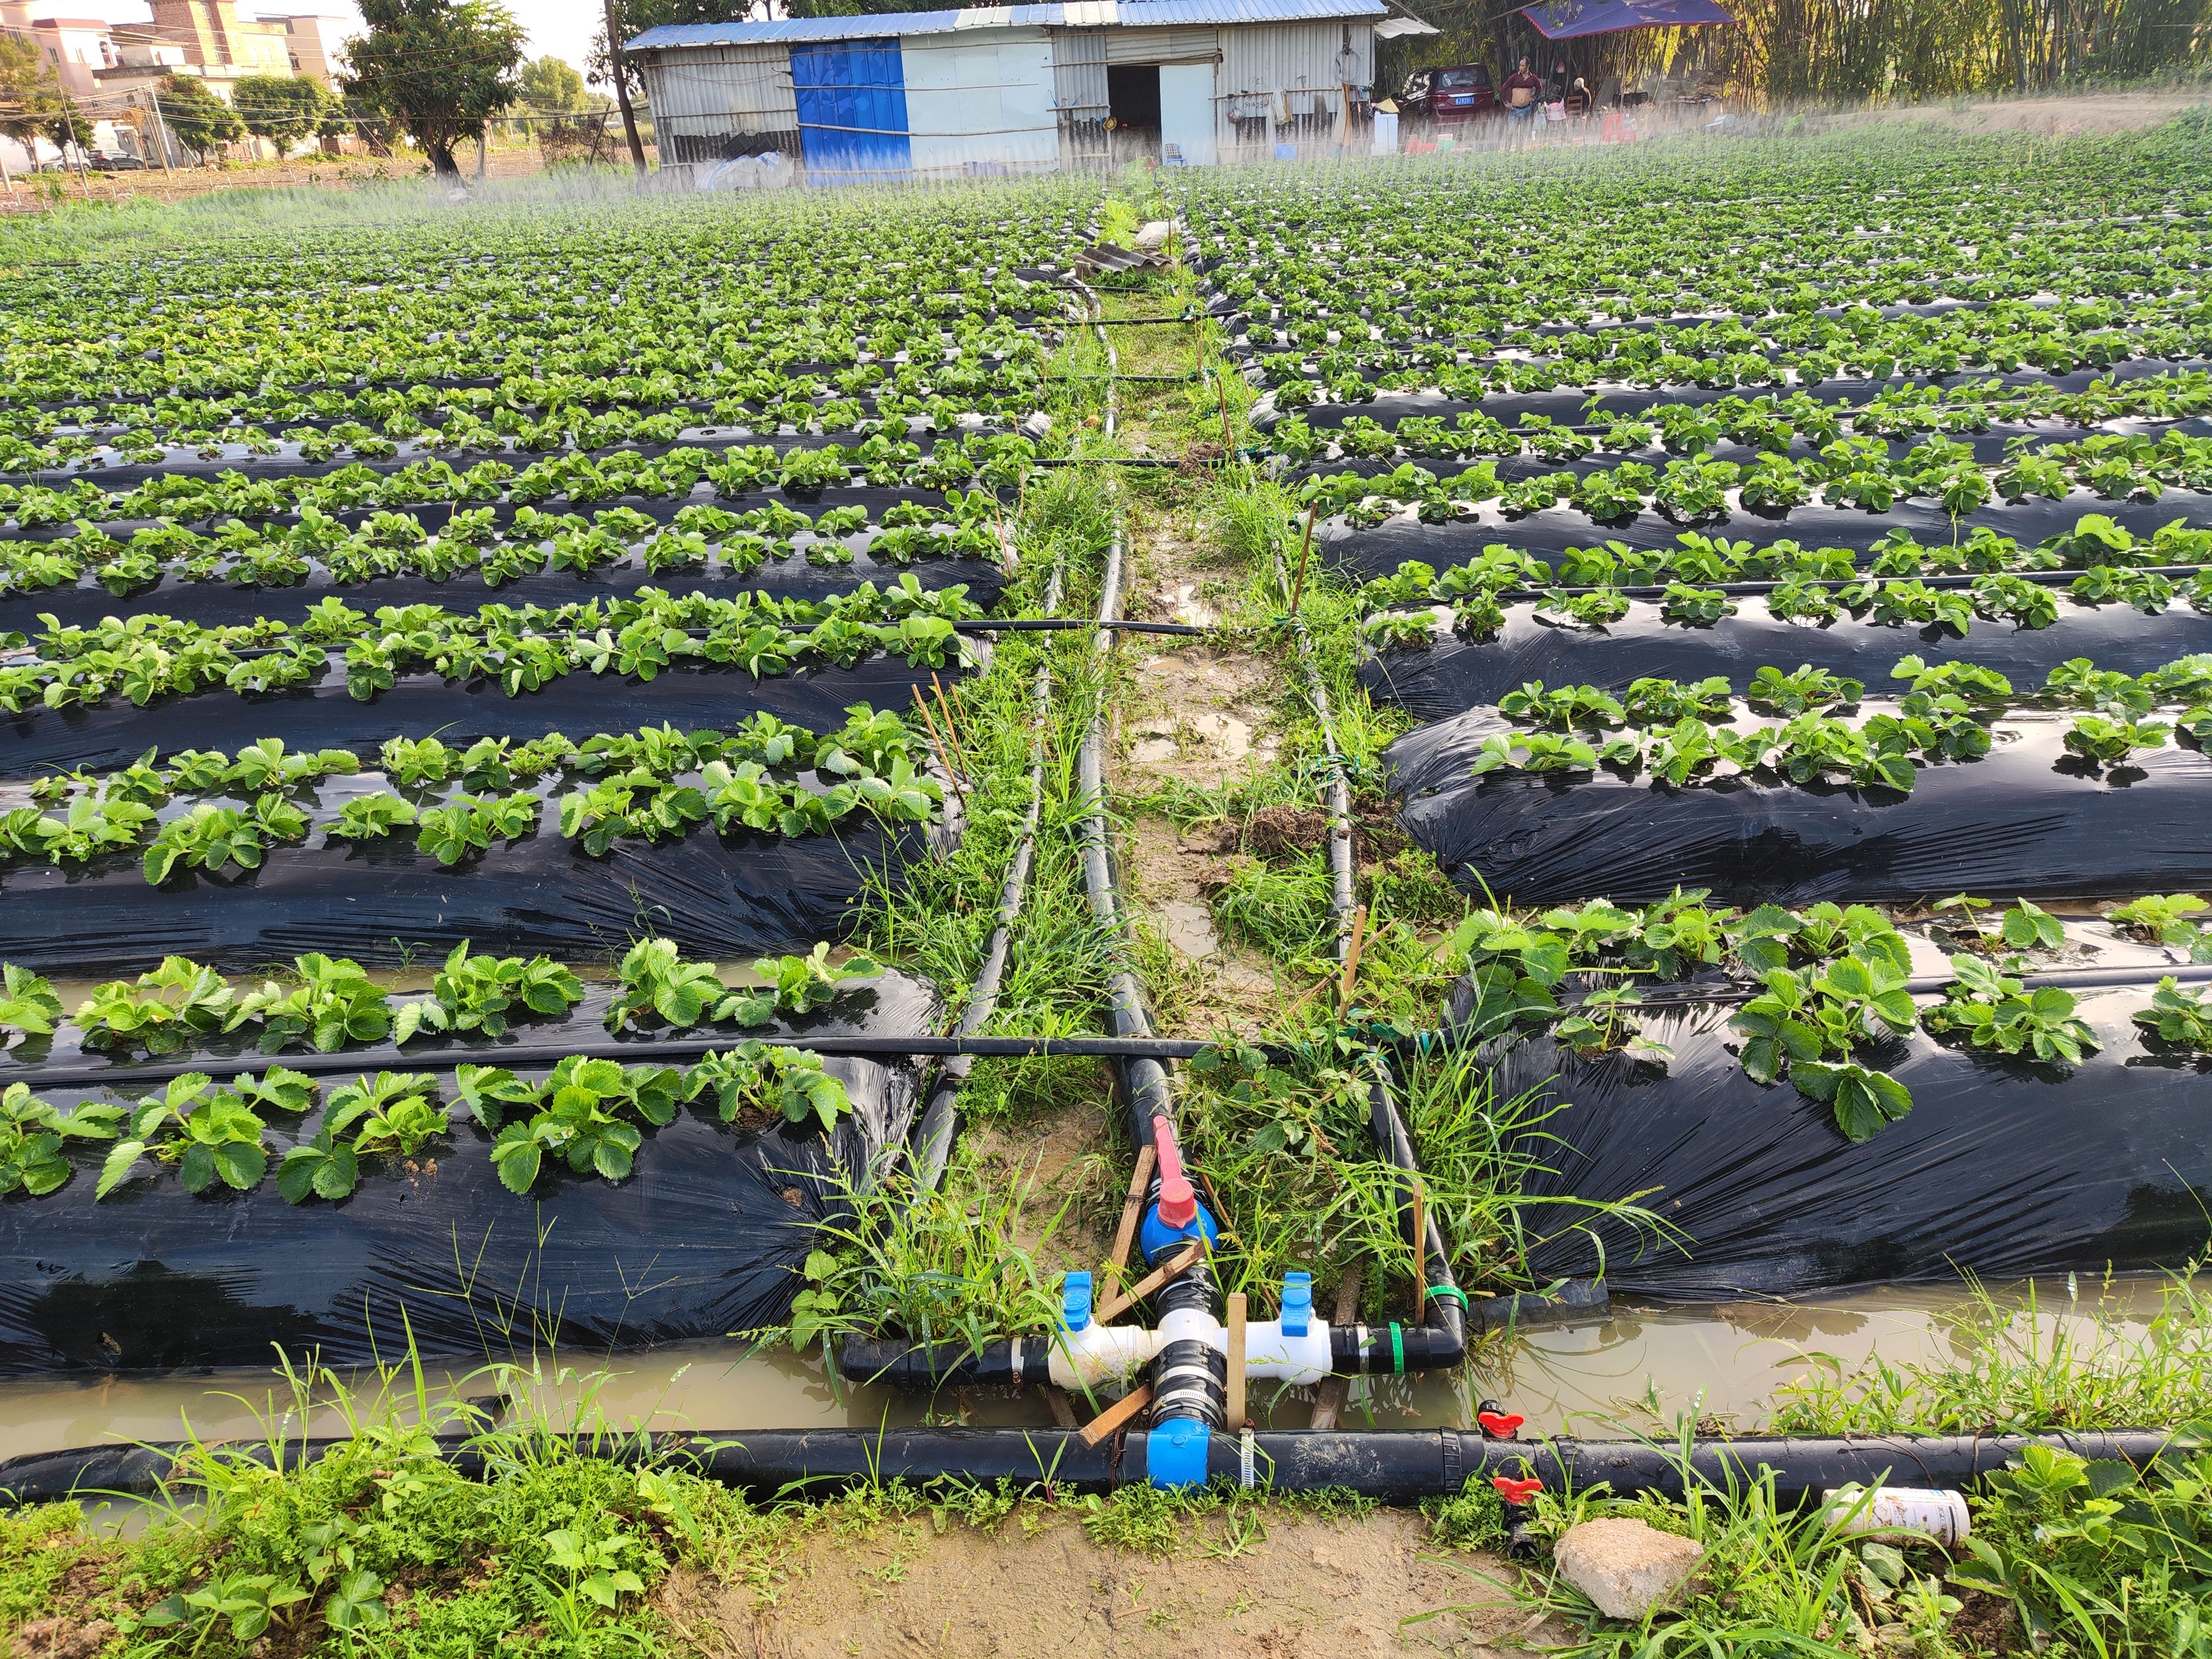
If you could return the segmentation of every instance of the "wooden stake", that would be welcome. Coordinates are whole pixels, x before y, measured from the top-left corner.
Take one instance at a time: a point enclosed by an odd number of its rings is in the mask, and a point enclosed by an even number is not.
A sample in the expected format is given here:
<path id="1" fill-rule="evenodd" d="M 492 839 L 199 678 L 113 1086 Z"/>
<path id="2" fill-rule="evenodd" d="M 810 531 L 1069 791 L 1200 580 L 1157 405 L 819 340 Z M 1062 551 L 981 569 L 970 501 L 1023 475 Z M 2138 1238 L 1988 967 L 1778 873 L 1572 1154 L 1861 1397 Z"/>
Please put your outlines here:
<path id="1" fill-rule="evenodd" d="M 1094 1320 L 1106 1324 L 1197 1263 L 1206 1255 L 1206 1247 L 1202 1240 L 1194 1240 L 1183 1249 L 1121 1294 L 1099 1304 L 1094 1310 Z"/>
<path id="2" fill-rule="evenodd" d="M 1340 1009 L 1348 1010 L 1352 1004 L 1352 993 L 1360 956 L 1364 943 L 1364 927 L 1368 913 L 1365 906 L 1355 908 L 1351 939 L 1340 985 Z"/>
<path id="3" fill-rule="evenodd" d="M 1425 1275 L 1425 1194 L 1422 1182 L 1417 1174 L 1413 1182 L 1412 1204 L 1413 1244 L 1413 1296 L 1412 1323 L 1417 1327 L 1424 1323 L 1427 1295 Z"/>
<path id="4" fill-rule="evenodd" d="M 961 805 L 964 807 L 964 793 L 961 787 L 958 774 L 953 767 L 945 744 L 939 737 L 926 697 L 917 685 L 913 692 L 915 703 L 924 722 L 933 747 L 945 773 L 948 783 Z"/>
<path id="5" fill-rule="evenodd" d="M 1223 465 L 1225 468 L 1234 460 L 1236 448 L 1233 438 L 1233 428 L 1226 404 L 1225 373 L 1217 367 L 1215 378 L 1220 401 L 1220 409 L 1224 436 Z"/>
<path id="6" fill-rule="evenodd" d="M 957 749 L 958 739 L 957 732 L 945 690 L 936 673 L 933 672 L 932 680 L 944 726 L 947 744 Z"/>
<path id="7" fill-rule="evenodd" d="M 1245 1293 L 1232 1293 L 1226 1297 L 1227 1356 L 1226 1398 L 1226 1427 L 1233 1433 L 1243 1430 L 1247 1416 L 1246 1383 L 1247 1314 L 1248 1302 Z"/>
<path id="8" fill-rule="evenodd" d="M 1140 1384 L 1109 1407 L 1081 1431 L 1081 1437 L 1087 1445 L 1095 1447 L 1115 1432 L 1151 1403 L 1153 1389 L 1149 1382 Z"/>
<path id="9" fill-rule="evenodd" d="M 1139 1149 L 1130 1187 L 1117 1228 L 1111 1254 L 1101 1279 L 1110 1281 L 1119 1279 L 1141 1217 L 1144 1201 L 1157 1155 L 1157 1148 L 1148 1142 Z"/>
<path id="10" fill-rule="evenodd" d="M 1334 1376 L 1325 1379 L 1318 1389 L 1310 1425 L 1316 1430 L 1334 1429 L 1346 1392 L 1346 1379 Z M 1349 1328 L 1355 1322 L 1358 1303 L 1362 1267 L 1355 1262 L 1347 1271 L 1340 1284 L 1332 1328 Z"/>
<path id="11" fill-rule="evenodd" d="M 1295 617 L 1297 614 L 1310 551 L 1317 508 L 1316 504 L 1310 507 L 1289 607 L 1291 615 Z"/>
<path id="12" fill-rule="evenodd" d="M 1053 1385 L 1046 1385 L 1042 1390 L 1058 1427 L 1072 1430 L 1079 1425 L 1071 1398 L 1066 1390 Z"/>

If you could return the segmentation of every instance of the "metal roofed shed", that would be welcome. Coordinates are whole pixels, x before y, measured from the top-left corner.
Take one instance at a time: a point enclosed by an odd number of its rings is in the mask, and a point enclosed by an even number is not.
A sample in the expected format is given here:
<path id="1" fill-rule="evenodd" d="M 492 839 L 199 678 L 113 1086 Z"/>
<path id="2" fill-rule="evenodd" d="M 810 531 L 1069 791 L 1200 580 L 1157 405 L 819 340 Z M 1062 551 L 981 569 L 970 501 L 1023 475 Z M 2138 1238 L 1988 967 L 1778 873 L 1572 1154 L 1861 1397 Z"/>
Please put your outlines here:
<path id="1" fill-rule="evenodd" d="M 1364 152 L 1376 26 L 1389 15 L 1382 0 L 1066 0 L 1064 3 L 657 27 L 625 43 L 645 80 L 665 164 L 703 173 L 729 159 L 775 152 L 799 162 L 810 184 L 936 179 L 1109 167 L 1146 155 L 1175 166 L 1291 155 Z"/>

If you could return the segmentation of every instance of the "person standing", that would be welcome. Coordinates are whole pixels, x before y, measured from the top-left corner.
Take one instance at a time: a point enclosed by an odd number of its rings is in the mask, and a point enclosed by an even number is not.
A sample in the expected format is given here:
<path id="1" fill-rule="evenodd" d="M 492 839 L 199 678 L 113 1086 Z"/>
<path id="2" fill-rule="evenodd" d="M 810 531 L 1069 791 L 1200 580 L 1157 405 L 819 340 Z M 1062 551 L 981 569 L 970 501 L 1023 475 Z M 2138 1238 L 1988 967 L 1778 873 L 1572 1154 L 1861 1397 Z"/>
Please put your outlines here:
<path id="1" fill-rule="evenodd" d="M 1542 89 L 1542 81 L 1533 72 L 1529 58 L 1524 56 L 1519 59 L 1517 69 L 1504 82 L 1504 101 L 1510 118 L 1524 121 L 1532 116 Z"/>

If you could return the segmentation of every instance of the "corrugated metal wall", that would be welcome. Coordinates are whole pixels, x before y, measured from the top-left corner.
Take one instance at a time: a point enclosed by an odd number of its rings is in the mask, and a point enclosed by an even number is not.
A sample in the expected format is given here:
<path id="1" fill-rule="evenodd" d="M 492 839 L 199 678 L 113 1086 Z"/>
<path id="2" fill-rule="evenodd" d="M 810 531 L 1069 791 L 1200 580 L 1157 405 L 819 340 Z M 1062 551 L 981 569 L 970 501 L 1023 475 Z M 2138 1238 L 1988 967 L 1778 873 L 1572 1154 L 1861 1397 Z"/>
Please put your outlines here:
<path id="1" fill-rule="evenodd" d="M 1106 31 L 1103 29 L 1059 29 L 1051 33 L 1060 162 L 1064 170 L 1102 169 L 1109 163 L 1105 125 L 1109 109 L 1106 70 Z"/>
<path id="2" fill-rule="evenodd" d="M 1107 62 L 1111 64 L 1134 64 L 1200 61 L 1218 56 L 1221 35 L 1237 32 L 1208 28 L 1151 29 L 1119 27 L 1105 32 Z"/>
<path id="3" fill-rule="evenodd" d="M 781 44 L 684 48 L 639 56 L 665 164 L 699 162 L 779 150 L 795 158 L 799 149 L 797 112 L 789 70 L 788 49 Z"/>
<path id="4" fill-rule="evenodd" d="M 1224 52 L 1215 88 L 1223 116 L 1223 156 L 1269 153 L 1274 143 L 1341 138 L 1344 117 L 1342 88 L 1370 83 L 1373 71 L 1373 37 L 1370 23 L 1322 23 L 1249 26 L 1219 31 Z"/>

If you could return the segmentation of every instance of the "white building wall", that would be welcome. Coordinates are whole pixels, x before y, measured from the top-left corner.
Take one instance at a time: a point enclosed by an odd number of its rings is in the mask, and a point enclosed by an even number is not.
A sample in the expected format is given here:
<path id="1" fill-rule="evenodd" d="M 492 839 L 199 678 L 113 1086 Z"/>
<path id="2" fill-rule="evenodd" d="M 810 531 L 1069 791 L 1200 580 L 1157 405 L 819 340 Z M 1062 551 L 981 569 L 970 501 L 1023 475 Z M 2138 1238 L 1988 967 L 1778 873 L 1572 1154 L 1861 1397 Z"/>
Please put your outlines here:
<path id="1" fill-rule="evenodd" d="M 1042 30 L 993 30 L 905 37 L 901 46 L 912 166 L 919 177 L 943 179 L 982 170 L 1050 171 L 1060 159 L 1052 50 Z"/>

